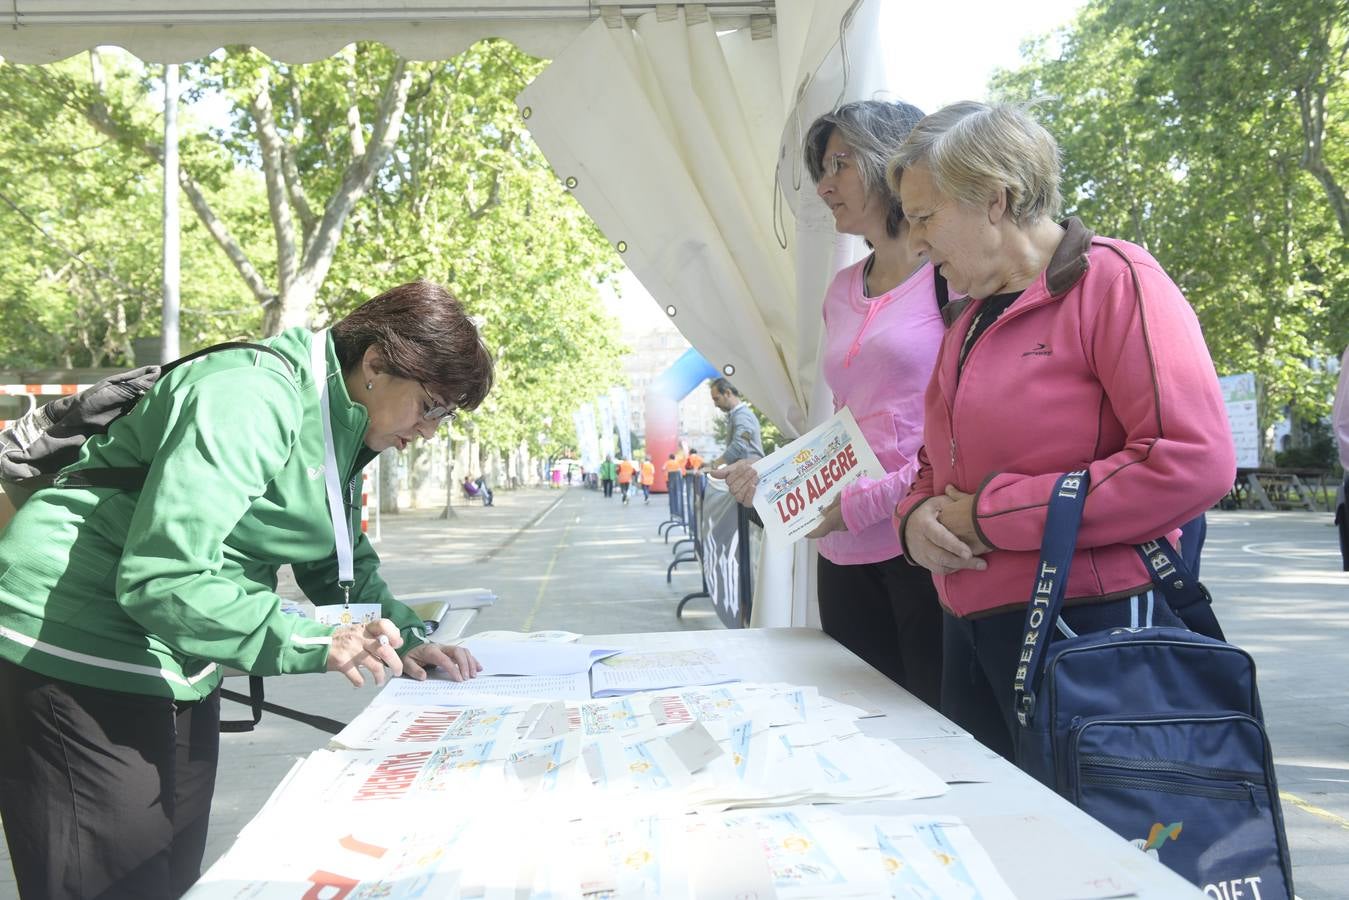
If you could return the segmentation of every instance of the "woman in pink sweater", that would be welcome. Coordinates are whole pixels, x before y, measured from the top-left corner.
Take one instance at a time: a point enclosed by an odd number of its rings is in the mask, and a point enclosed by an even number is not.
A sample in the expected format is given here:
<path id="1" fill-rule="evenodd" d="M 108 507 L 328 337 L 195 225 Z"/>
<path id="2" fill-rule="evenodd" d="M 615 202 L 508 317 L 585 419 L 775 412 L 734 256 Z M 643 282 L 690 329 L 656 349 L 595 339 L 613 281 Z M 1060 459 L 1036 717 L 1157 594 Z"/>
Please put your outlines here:
<path id="1" fill-rule="evenodd" d="M 1062 473 L 1087 466 L 1091 479 L 1060 622 L 1065 633 L 1148 625 L 1182 625 L 1162 597 L 1151 592 L 1151 577 L 1134 546 L 1170 534 L 1220 499 L 1234 482 L 1235 456 L 1218 381 L 1196 317 L 1177 287 L 1146 250 L 1125 241 L 1095 237 L 1078 219 L 1054 220 L 1060 207 L 1058 147 L 1047 131 L 1018 108 L 965 102 L 947 107 L 919 122 L 891 164 L 889 180 L 902 197 L 912 245 L 972 302 L 946 335 L 925 403 L 925 450 L 911 491 L 895 513 L 906 556 L 933 571 L 946 613 L 942 711 L 987 745 L 1011 758 L 1015 731 L 1012 700 L 1026 605 L 1033 589 L 1051 489 Z"/>
<path id="2" fill-rule="evenodd" d="M 930 265 L 909 249 L 903 211 L 885 183 L 885 165 L 923 114 L 915 106 L 877 101 L 849 103 L 813 122 L 805 141 L 805 160 L 820 197 L 831 208 L 838 232 L 863 236 L 873 251 L 865 259 L 837 273 L 822 304 L 826 332 L 821 371 L 832 392 L 834 410 L 848 406 L 887 474 L 882 480 L 861 479 L 848 486 L 810 537 L 819 539 L 818 596 L 823 630 L 859 656 L 934 708 L 940 697 L 941 613 L 928 571 L 904 561 L 890 517 L 916 475 L 922 435 L 923 397 L 945 328 Z M 757 476 L 746 464 L 727 468 L 728 485 L 742 503 L 751 504 Z"/>

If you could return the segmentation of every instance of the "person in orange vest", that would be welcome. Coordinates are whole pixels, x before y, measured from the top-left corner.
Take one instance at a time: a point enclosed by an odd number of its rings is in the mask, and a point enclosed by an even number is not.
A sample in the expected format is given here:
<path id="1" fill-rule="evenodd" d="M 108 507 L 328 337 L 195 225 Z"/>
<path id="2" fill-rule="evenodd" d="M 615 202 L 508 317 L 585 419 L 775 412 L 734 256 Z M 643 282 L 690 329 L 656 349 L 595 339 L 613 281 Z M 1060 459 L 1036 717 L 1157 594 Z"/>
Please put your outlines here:
<path id="1" fill-rule="evenodd" d="M 629 499 L 629 491 L 636 468 L 631 460 L 625 458 L 618 461 L 618 482 L 623 504 L 627 504 Z"/>
<path id="2" fill-rule="evenodd" d="M 682 454 L 671 453 L 665 465 L 665 469 L 667 473 L 667 477 L 675 473 L 682 472 L 685 465 L 685 460 Z"/>
<path id="3" fill-rule="evenodd" d="M 696 473 L 700 471 L 704 461 L 695 448 L 691 448 L 686 461 L 686 470 L 691 473 Z"/>
<path id="4" fill-rule="evenodd" d="M 655 469 L 654 465 L 649 458 L 644 458 L 641 463 L 640 474 L 640 484 L 645 504 L 649 503 L 650 492 L 655 479 Z"/>

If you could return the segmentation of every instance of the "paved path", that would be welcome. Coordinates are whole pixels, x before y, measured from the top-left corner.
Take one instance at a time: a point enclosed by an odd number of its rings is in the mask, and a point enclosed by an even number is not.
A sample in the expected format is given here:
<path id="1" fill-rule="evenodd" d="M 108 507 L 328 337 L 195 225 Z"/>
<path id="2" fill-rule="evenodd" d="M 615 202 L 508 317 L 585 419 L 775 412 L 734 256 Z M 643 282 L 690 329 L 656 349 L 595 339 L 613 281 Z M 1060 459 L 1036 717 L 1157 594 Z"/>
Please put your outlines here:
<path id="1" fill-rule="evenodd" d="M 1349 590 L 1349 573 L 1340 572 L 1334 532 L 1325 513 L 1212 513 L 1203 571 L 1230 639 L 1250 649 L 1259 665 L 1262 695 L 1276 755 L 1300 898 L 1308 900 L 1349 897 Z M 586 634 L 722 627 L 704 601 L 694 601 L 681 622 L 672 612 L 679 597 L 700 587 L 696 568 L 686 563 L 665 583 L 670 548 L 656 533 L 667 512 L 663 495 L 627 506 L 580 487 L 561 490 L 531 489 L 498 493 L 494 508 L 456 504 L 454 520 L 438 520 L 435 510 L 407 512 L 384 520 L 380 547 L 386 578 L 397 592 L 429 591 L 442 587 L 488 586 L 500 595 L 496 605 L 480 614 L 470 629 L 565 629 Z M 268 713 L 253 733 L 222 735 L 222 758 L 206 864 L 223 852 L 297 758 L 326 744 L 326 734 Z M 337 675 L 272 678 L 268 700 L 345 721 L 368 703 L 371 689 L 354 690 Z M 6 860 L 0 848 L 0 900 L 16 896 Z M 242 709 L 226 703 L 227 717 Z"/>

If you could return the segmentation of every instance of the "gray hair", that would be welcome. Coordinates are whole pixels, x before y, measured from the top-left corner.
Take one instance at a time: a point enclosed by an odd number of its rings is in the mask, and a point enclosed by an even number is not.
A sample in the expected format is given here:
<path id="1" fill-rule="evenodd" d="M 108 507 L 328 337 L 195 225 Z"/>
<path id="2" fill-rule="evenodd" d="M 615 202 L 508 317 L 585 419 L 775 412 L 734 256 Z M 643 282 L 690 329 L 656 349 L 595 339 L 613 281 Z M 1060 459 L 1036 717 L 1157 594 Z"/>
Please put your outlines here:
<path id="1" fill-rule="evenodd" d="M 1021 106 L 1010 104 L 988 105 L 972 101 L 962 101 L 945 107 L 919 121 L 887 166 L 886 180 L 891 189 L 898 192 L 904 169 L 920 163 L 929 166 L 938 191 L 963 203 L 982 204 L 1003 190 L 1007 191 L 1009 217 L 1020 227 L 1048 218 L 1058 218 L 1063 204 L 1060 189 L 1060 152 L 1054 137 Z"/>
<path id="2" fill-rule="evenodd" d="M 924 115 L 920 109 L 908 103 L 866 100 L 848 103 L 816 119 L 808 130 L 804 142 L 805 163 L 812 180 L 817 184 L 824 176 L 824 151 L 830 137 L 837 128 L 841 139 L 850 148 L 865 191 L 872 196 L 887 203 L 886 230 L 890 237 L 897 237 L 903 215 L 897 194 L 889 189 L 887 182 L 887 163 Z"/>

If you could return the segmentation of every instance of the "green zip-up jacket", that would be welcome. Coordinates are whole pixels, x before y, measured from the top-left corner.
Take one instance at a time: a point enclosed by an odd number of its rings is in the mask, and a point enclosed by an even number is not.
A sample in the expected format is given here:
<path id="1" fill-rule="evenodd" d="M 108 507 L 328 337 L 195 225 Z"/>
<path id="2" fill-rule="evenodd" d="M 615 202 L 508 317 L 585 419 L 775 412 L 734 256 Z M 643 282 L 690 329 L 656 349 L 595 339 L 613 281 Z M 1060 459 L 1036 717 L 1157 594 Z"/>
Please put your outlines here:
<path id="1" fill-rule="evenodd" d="M 327 505 L 323 427 L 310 361 L 311 333 L 293 328 L 265 342 L 290 361 L 290 368 L 269 353 L 245 349 L 214 352 L 169 373 L 104 435 L 89 440 L 69 469 L 138 466 L 148 473 L 139 493 L 103 488 L 50 488 L 34 494 L 0 536 L 0 657 L 52 678 L 120 691 L 193 700 L 209 695 L 219 683 L 223 666 L 261 675 L 325 671 L 332 627 L 282 612 L 276 589 L 278 567 L 290 564 L 303 591 L 317 605 L 340 603 L 334 532 Z M 327 349 L 329 400 L 335 454 L 355 543 L 353 602 L 378 602 L 404 635 L 402 653 L 423 642 L 422 621 L 395 598 L 377 573 L 378 557 L 360 530 L 351 486 L 374 454 L 363 445 L 368 412 L 349 398 L 330 337 Z"/>

